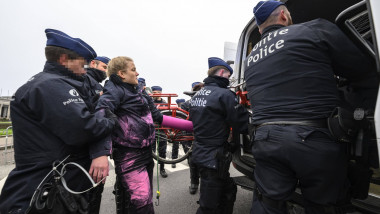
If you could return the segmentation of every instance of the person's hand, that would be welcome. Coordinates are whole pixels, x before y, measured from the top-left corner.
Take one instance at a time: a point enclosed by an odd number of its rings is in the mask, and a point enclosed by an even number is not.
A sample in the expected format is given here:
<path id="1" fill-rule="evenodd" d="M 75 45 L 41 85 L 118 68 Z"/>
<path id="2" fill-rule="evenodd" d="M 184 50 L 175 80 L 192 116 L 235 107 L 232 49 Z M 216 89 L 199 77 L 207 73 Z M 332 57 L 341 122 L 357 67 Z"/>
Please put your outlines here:
<path id="1" fill-rule="evenodd" d="M 100 181 L 105 177 L 109 175 L 109 167 L 108 156 L 101 156 L 92 160 L 91 166 L 89 172 L 94 181 L 94 182 L 98 183 Z M 105 179 L 106 180 L 105 178 L 102 183 L 105 183 Z"/>

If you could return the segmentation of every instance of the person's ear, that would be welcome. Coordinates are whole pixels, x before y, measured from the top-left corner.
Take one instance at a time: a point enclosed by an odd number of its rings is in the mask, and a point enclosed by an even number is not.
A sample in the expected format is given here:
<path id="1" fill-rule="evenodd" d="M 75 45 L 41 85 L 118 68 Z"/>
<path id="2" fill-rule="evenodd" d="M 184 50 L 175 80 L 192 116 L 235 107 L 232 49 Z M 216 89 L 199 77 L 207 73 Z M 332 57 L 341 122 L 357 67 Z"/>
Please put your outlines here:
<path id="1" fill-rule="evenodd" d="M 284 10 L 281 10 L 280 15 L 281 16 L 279 16 L 281 21 L 287 23 L 288 19 L 288 17 L 286 15 Z"/>
<path id="2" fill-rule="evenodd" d="M 68 56 L 67 54 L 61 54 L 58 60 L 58 63 L 64 66 L 66 66 L 68 63 L 68 59 L 69 61 Z"/>
<path id="3" fill-rule="evenodd" d="M 95 67 L 95 63 L 96 64 L 94 60 L 91 60 L 90 63 L 90 67 Z"/>
<path id="4" fill-rule="evenodd" d="M 126 78 L 125 77 L 125 73 L 121 70 L 120 69 L 117 73 L 118 76 L 122 79 Z"/>

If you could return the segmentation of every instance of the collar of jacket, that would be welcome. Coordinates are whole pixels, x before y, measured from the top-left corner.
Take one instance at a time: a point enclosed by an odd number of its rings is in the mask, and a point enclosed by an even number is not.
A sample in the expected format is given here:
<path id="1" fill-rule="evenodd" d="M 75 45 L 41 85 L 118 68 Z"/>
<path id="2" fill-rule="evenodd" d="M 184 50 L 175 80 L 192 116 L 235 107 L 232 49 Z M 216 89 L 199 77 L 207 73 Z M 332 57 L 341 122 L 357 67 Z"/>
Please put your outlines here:
<path id="1" fill-rule="evenodd" d="M 83 82 L 85 78 L 85 75 L 79 75 L 75 74 L 71 71 L 65 67 L 56 62 L 48 61 L 45 64 L 45 66 L 43 72 L 51 73 L 54 74 L 58 74 L 60 75 L 69 77 L 69 78 Z"/>
<path id="2" fill-rule="evenodd" d="M 208 77 L 204 79 L 205 86 L 210 85 L 216 85 L 222 88 L 227 88 L 229 84 L 229 79 L 223 77 L 215 76 L 208 76 Z"/>
<path id="3" fill-rule="evenodd" d="M 87 69 L 87 74 L 93 78 L 98 82 L 100 83 L 107 78 L 106 72 L 100 70 L 95 68 L 87 68 L 86 71 Z"/>
<path id="4" fill-rule="evenodd" d="M 286 26 L 278 24 L 276 24 L 274 25 L 271 25 L 263 29 L 263 32 L 261 38 L 262 39 L 268 36 L 270 32 L 274 31 L 275 30 L 279 29 Z"/>
<path id="5" fill-rule="evenodd" d="M 110 77 L 110 79 L 114 84 L 119 85 L 125 88 L 134 93 L 137 93 L 137 87 L 134 85 L 127 83 L 123 82 L 119 76 L 115 74 L 112 74 Z"/>

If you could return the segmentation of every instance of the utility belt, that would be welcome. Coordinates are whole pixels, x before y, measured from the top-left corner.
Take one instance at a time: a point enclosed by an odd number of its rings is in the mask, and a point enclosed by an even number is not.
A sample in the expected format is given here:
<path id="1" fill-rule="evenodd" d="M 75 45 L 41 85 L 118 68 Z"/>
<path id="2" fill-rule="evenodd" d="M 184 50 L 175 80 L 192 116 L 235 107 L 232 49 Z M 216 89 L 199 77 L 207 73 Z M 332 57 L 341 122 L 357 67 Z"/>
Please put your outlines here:
<path id="1" fill-rule="evenodd" d="M 332 112 L 330 116 L 326 119 L 311 120 L 289 121 L 276 121 L 266 122 L 259 124 L 254 124 L 254 129 L 256 130 L 260 127 L 268 125 L 293 125 L 308 126 L 318 128 L 328 128 L 331 134 L 336 141 L 340 143 L 351 143 L 357 141 L 357 136 L 361 129 L 365 129 L 366 130 L 370 129 L 371 124 L 367 118 L 368 116 L 368 112 L 366 112 L 362 109 L 357 109 L 353 111 L 340 107 L 336 107 Z"/>
<path id="2" fill-rule="evenodd" d="M 256 125 L 255 128 L 256 129 L 263 126 L 270 125 L 296 125 L 305 126 L 309 126 L 317 128 L 328 128 L 327 121 L 326 119 L 321 119 L 319 120 L 310 120 L 292 121 L 276 121 L 266 122 Z"/>
<path id="3" fill-rule="evenodd" d="M 368 131 L 372 130 L 371 125 L 369 118 L 369 113 L 360 108 L 356 109 L 353 111 L 340 107 L 336 107 L 331 114 L 327 122 L 329 130 L 332 135 L 338 142 L 345 143 L 354 143 L 363 139 L 357 139 L 359 133 L 364 130 Z"/>

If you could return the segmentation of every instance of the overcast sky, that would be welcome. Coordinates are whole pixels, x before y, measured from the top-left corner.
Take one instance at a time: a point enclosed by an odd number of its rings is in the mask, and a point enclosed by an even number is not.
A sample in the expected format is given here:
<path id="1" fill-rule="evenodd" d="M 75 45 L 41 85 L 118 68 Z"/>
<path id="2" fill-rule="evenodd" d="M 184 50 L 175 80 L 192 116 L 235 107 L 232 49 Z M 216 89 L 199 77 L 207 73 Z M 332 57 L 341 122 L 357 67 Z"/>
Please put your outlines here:
<path id="1" fill-rule="evenodd" d="M 98 55 L 112 58 L 118 56 L 128 56 L 133 58 L 140 76 L 146 78 L 147 86 L 158 85 L 163 86 L 163 93 L 176 93 L 181 98 L 189 99 L 182 91 L 191 90 L 191 83 L 195 81 L 202 81 L 206 76 L 208 68 L 207 58 L 212 56 L 223 58 L 224 42 L 230 42 L 237 43 L 243 29 L 253 16 L 252 9 L 259 0 L 113 0 L 32 0 L 9 0 L 2 2 L 0 9 L 0 48 L 1 72 L 0 82 L 1 96 L 11 95 L 32 76 L 42 70 L 45 62 L 44 49 L 46 43 L 45 28 L 51 28 L 61 30 L 71 36 L 80 38 L 93 47 Z"/>

